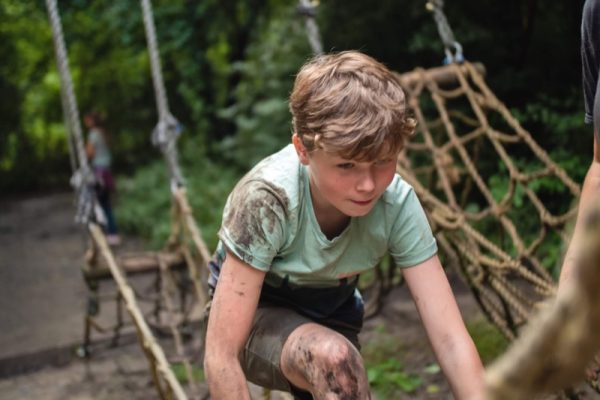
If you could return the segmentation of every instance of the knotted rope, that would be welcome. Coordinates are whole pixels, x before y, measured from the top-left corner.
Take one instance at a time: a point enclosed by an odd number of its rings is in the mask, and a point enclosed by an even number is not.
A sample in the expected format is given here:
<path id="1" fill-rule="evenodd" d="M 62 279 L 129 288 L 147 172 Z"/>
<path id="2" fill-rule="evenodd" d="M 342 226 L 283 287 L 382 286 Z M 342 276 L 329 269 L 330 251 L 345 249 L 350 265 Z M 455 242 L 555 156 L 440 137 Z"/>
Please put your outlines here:
<path id="1" fill-rule="evenodd" d="M 318 2 L 319 1 L 299 0 L 298 13 L 305 18 L 305 28 L 310 45 L 314 55 L 319 55 L 323 53 L 323 48 L 318 26 L 315 19 Z"/>
<path id="2" fill-rule="evenodd" d="M 170 112 L 163 79 L 160 61 L 152 8 L 151 4 L 149 0 L 141 0 L 146 37 L 151 67 L 153 83 L 154 88 L 159 120 L 152 133 L 152 143 L 162 151 L 168 166 L 172 187 L 178 187 L 183 185 L 183 179 L 178 162 L 178 155 L 176 145 L 176 141 L 180 134 L 181 130 L 180 125 L 176 118 Z"/>
<path id="3" fill-rule="evenodd" d="M 432 12 L 439 34 L 444 46 L 446 57 L 444 61 L 445 64 L 449 64 L 455 62 L 464 62 L 463 50 L 461 44 L 456 40 L 453 32 L 443 10 L 444 2 L 443 0 L 429 0 L 426 5 L 428 11 Z"/>
<path id="4" fill-rule="evenodd" d="M 69 67 L 69 63 L 61 24 L 57 6 L 56 0 L 46 0 L 53 37 L 56 58 L 61 84 L 61 98 L 65 119 L 68 137 L 67 141 L 70 149 L 70 158 L 73 174 L 70 182 L 77 194 L 77 204 L 76 221 L 84 224 L 90 221 L 103 219 L 101 212 L 96 204 L 94 191 L 95 177 L 87 161 L 78 108 Z"/>

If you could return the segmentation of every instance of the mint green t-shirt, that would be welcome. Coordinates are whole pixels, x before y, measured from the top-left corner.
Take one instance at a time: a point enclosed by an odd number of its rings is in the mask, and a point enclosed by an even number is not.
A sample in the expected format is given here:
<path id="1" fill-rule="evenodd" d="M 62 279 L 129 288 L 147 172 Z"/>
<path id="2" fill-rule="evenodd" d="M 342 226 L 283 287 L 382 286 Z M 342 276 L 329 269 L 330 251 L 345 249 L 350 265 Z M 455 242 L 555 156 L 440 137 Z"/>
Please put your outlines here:
<path id="1" fill-rule="evenodd" d="M 295 285 L 313 287 L 331 287 L 339 285 L 340 279 L 350 278 L 374 267 L 388 251 L 398 267 L 410 267 L 421 263 L 437 253 L 437 245 L 422 207 L 412 187 L 397 175 L 370 212 L 364 216 L 351 218 L 350 223 L 340 235 L 330 241 L 321 231 L 316 219 L 310 194 L 307 168 L 300 163 L 292 144 L 260 162 L 238 183 L 228 198 L 224 212 L 219 237 L 223 245 L 240 259 L 255 268 L 269 272 L 267 279 L 277 277 Z"/>

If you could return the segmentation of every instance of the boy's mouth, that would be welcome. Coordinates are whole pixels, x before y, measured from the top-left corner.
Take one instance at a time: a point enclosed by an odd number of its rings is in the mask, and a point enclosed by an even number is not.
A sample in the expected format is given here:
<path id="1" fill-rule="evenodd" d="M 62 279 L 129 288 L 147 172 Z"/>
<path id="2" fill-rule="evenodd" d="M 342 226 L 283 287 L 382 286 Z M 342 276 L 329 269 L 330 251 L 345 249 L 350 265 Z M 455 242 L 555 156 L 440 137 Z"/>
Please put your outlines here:
<path id="1" fill-rule="evenodd" d="M 374 199 L 369 199 L 371 200 L 362 201 L 350 200 L 355 204 L 356 204 L 360 206 L 365 206 L 371 204 Z"/>

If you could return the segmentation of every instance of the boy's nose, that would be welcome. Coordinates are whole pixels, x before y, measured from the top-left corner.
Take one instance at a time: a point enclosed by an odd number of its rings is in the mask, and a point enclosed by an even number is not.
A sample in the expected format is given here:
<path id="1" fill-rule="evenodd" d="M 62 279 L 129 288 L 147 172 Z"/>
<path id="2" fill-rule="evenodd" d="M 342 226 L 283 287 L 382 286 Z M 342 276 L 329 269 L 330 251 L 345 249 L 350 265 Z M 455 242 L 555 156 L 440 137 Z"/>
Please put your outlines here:
<path id="1" fill-rule="evenodd" d="M 374 178 L 373 174 L 369 171 L 362 174 L 357 183 L 356 189 L 360 192 L 370 192 L 374 190 L 375 186 Z"/>

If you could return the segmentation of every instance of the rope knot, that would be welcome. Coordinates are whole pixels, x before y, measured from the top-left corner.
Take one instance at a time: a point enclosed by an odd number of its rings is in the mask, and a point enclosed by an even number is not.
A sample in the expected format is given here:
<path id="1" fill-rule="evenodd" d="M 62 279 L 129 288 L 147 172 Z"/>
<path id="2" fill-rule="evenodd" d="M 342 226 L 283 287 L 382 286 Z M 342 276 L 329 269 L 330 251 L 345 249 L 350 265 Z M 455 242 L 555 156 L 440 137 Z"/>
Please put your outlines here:
<path id="1" fill-rule="evenodd" d="M 311 1 L 302 1 L 300 2 L 302 3 L 297 6 L 296 11 L 299 16 L 312 18 L 316 18 L 317 12 L 316 10 L 319 4 L 319 1 L 313 1 L 315 0 Z"/>
<path id="2" fill-rule="evenodd" d="M 166 117 L 160 120 L 155 127 L 152 132 L 151 139 L 152 144 L 156 147 L 158 147 L 162 150 L 171 143 L 176 141 L 176 140 L 181 134 L 181 125 L 175 117 L 169 113 Z"/>
<path id="3" fill-rule="evenodd" d="M 442 40 L 446 57 L 443 61 L 443 65 L 447 65 L 453 63 L 461 63 L 465 61 L 462 46 L 455 38 L 452 30 L 444 13 L 443 8 L 444 3 L 443 0 L 429 0 L 426 4 L 426 9 L 432 13 L 437 26 L 439 35 Z"/>

